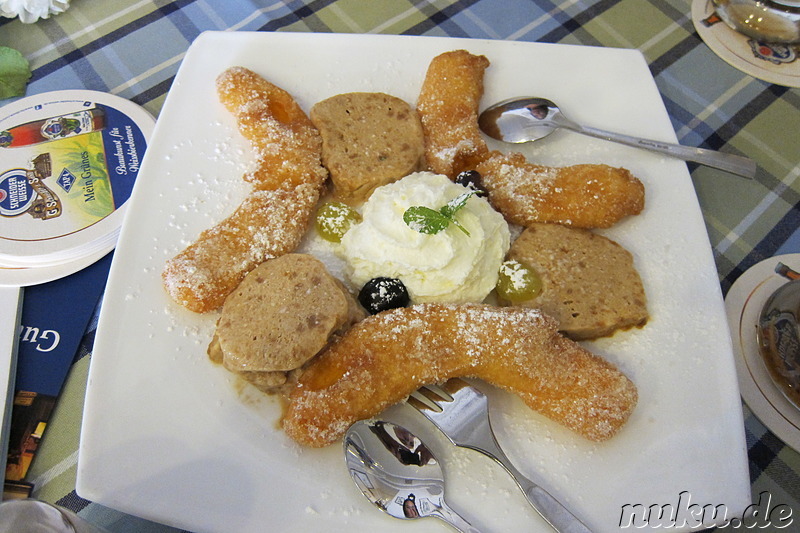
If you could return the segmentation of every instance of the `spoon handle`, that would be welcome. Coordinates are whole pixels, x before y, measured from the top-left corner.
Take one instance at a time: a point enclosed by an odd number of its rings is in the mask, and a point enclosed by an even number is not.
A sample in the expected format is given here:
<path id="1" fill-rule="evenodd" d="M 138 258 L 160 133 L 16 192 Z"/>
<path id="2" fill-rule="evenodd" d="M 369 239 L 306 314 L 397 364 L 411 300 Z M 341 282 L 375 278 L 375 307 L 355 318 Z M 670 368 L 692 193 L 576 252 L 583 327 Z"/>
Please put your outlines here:
<path id="1" fill-rule="evenodd" d="M 755 161 L 745 157 L 702 148 L 692 147 L 635 137 L 585 126 L 564 124 L 564 127 L 583 134 L 667 155 L 687 161 L 690 161 L 726 171 L 746 178 L 754 179 L 757 168 Z"/>
<path id="2" fill-rule="evenodd" d="M 461 533 L 483 533 L 473 526 L 464 518 L 445 503 L 442 499 L 439 508 L 431 514 L 449 524 Z"/>

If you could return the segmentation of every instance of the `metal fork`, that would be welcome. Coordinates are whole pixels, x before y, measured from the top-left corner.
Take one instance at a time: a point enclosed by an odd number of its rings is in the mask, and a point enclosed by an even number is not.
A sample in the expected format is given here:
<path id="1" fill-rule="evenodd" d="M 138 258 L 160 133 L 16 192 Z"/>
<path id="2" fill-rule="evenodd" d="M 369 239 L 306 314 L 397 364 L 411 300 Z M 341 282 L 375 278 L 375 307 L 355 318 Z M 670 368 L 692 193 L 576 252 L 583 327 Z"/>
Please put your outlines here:
<path id="1" fill-rule="evenodd" d="M 457 446 L 472 449 L 484 454 L 498 462 L 509 472 L 532 506 L 547 522 L 555 530 L 560 533 L 592 533 L 589 529 L 565 507 L 538 484 L 522 473 L 512 464 L 497 442 L 489 420 L 488 401 L 485 395 L 465 381 L 457 378 L 448 381 L 437 391 L 430 387 L 423 387 L 411 395 L 407 402 L 437 426 L 450 441 Z M 426 399 L 436 407 L 432 407 L 418 396 Z"/>

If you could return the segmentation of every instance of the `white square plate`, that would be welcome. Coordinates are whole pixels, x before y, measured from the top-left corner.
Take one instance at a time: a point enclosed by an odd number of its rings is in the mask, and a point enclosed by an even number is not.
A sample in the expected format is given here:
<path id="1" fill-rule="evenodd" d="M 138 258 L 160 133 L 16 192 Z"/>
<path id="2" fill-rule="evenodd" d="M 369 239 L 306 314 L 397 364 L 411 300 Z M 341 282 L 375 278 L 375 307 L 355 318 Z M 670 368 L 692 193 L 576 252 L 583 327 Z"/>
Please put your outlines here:
<path id="1" fill-rule="evenodd" d="M 10 434 L 12 406 L 15 390 L 19 327 L 22 304 L 22 289 L 18 287 L 0 287 L 0 339 L 4 339 L 0 343 L 0 472 L 5 472 Z"/>
<path id="2" fill-rule="evenodd" d="M 333 94 L 355 91 L 384 91 L 414 104 L 430 60 L 441 52 L 462 48 L 488 57 L 492 64 L 486 74 L 485 104 L 523 94 L 555 99 L 570 117 L 586 124 L 675 143 L 675 134 L 645 60 L 638 51 L 533 43 L 422 37 L 273 33 L 205 33 L 192 44 L 169 93 L 142 166 L 116 252 L 101 316 L 88 385 L 78 472 L 79 495 L 116 509 L 197 532 L 300 531 L 447 531 L 445 524 L 430 520 L 409 524 L 386 516 L 366 502 L 347 475 L 340 445 L 317 450 L 299 448 L 279 430 L 280 403 L 244 386 L 205 356 L 217 315 L 194 315 L 171 302 L 162 288 L 160 274 L 165 261 L 234 209 L 247 191 L 240 177 L 252 158 L 231 117 L 218 102 L 214 78 L 229 66 L 244 65 L 293 94 L 304 109 Z M 592 443 L 528 410 L 516 398 L 490 390 L 498 439 L 523 472 L 538 472 L 550 490 L 597 532 L 616 531 L 632 510 L 667 504 L 724 505 L 730 517 L 745 510 L 750 495 L 740 401 L 723 301 L 705 227 L 687 168 L 683 162 L 560 131 L 537 145 L 523 148 L 527 156 L 545 164 L 598 162 L 627 167 L 646 184 L 647 204 L 643 214 L 627 219 L 605 233 L 632 251 L 648 296 L 651 319 L 646 326 L 586 345 L 624 370 L 639 387 L 640 401 L 630 421 L 617 436 L 603 444 Z M 408 406 L 395 406 L 389 414 L 425 438 L 445 465 L 449 502 L 486 531 L 550 531 L 499 466 L 470 450 L 455 450 Z"/>

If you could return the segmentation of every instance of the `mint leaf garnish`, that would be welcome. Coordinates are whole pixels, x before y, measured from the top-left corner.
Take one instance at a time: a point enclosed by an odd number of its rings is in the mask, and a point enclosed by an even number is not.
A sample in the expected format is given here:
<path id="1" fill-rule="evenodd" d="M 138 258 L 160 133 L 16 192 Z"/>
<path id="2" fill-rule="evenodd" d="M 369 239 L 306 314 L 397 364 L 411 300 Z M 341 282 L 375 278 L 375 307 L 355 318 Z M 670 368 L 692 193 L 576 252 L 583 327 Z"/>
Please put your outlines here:
<path id="1" fill-rule="evenodd" d="M 0 45 L 0 99 L 5 99 L 24 95 L 26 86 L 32 74 L 28 62 L 21 53 L 14 49 Z"/>
<path id="2" fill-rule="evenodd" d="M 448 202 L 445 206 L 441 207 L 438 211 L 424 206 L 413 206 L 408 208 L 403 215 L 404 222 L 412 229 L 420 233 L 429 234 L 435 234 L 447 228 L 451 222 L 468 236 L 471 234 L 454 218 L 455 213 L 466 205 L 469 198 L 476 193 L 474 191 L 464 193 Z"/>
<path id="3" fill-rule="evenodd" d="M 443 214 L 443 215 L 451 219 L 458 210 L 462 208 L 466 205 L 468 199 L 476 193 L 474 192 L 465 192 L 450 201 L 438 211 Z"/>
<path id="4" fill-rule="evenodd" d="M 438 211 L 422 206 L 412 206 L 407 209 L 403 216 L 404 222 L 412 229 L 420 233 L 429 234 L 435 234 L 443 230 L 449 225 L 450 219 Z"/>

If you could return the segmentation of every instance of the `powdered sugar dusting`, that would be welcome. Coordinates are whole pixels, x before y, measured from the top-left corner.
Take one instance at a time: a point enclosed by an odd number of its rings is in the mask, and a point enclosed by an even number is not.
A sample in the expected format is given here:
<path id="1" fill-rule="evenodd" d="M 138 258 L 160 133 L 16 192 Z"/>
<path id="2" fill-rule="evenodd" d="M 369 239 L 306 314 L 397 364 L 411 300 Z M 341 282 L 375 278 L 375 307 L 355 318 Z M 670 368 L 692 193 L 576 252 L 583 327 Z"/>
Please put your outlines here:
<path id="1" fill-rule="evenodd" d="M 291 397 L 284 423 L 286 432 L 300 443 L 313 446 L 326 445 L 341 437 L 345 429 L 355 420 L 368 417 L 399 401 L 423 384 L 441 382 L 456 376 L 478 377 L 519 395 L 530 407 L 594 440 L 608 439 L 626 420 L 636 403 L 636 389 L 626 377 L 603 360 L 558 334 L 556 322 L 536 309 L 502 308 L 481 304 L 420 304 L 374 315 L 363 320 L 311 363 Z"/>
<path id="2" fill-rule="evenodd" d="M 503 154 L 499 152 L 493 152 L 476 167 L 482 176 L 484 184 L 490 192 L 491 202 L 510 222 L 525 226 L 538 222 L 556 223 L 583 228 L 608 228 L 626 216 L 639 214 L 644 206 L 644 188 L 641 182 L 626 169 L 600 165 L 587 164 L 564 167 L 549 167 L 532 164 L 520 153 Z"/>
<path id="3" fill-rule="evenodd" d="M 254 191 L 231 216 L 212 228 L 203 232 L 196 241 L 179 254 L 167 262 L 163 274 L 164 285 L 171 296 L 178 302 L 193 310 L 207 311 L 218 308 L 227 295 L 252 268 L 267 259 L 290 252 L 298 246 L 305 232 L 318 197 L 316 186 L 306 185 L 293 190 Z"/>

